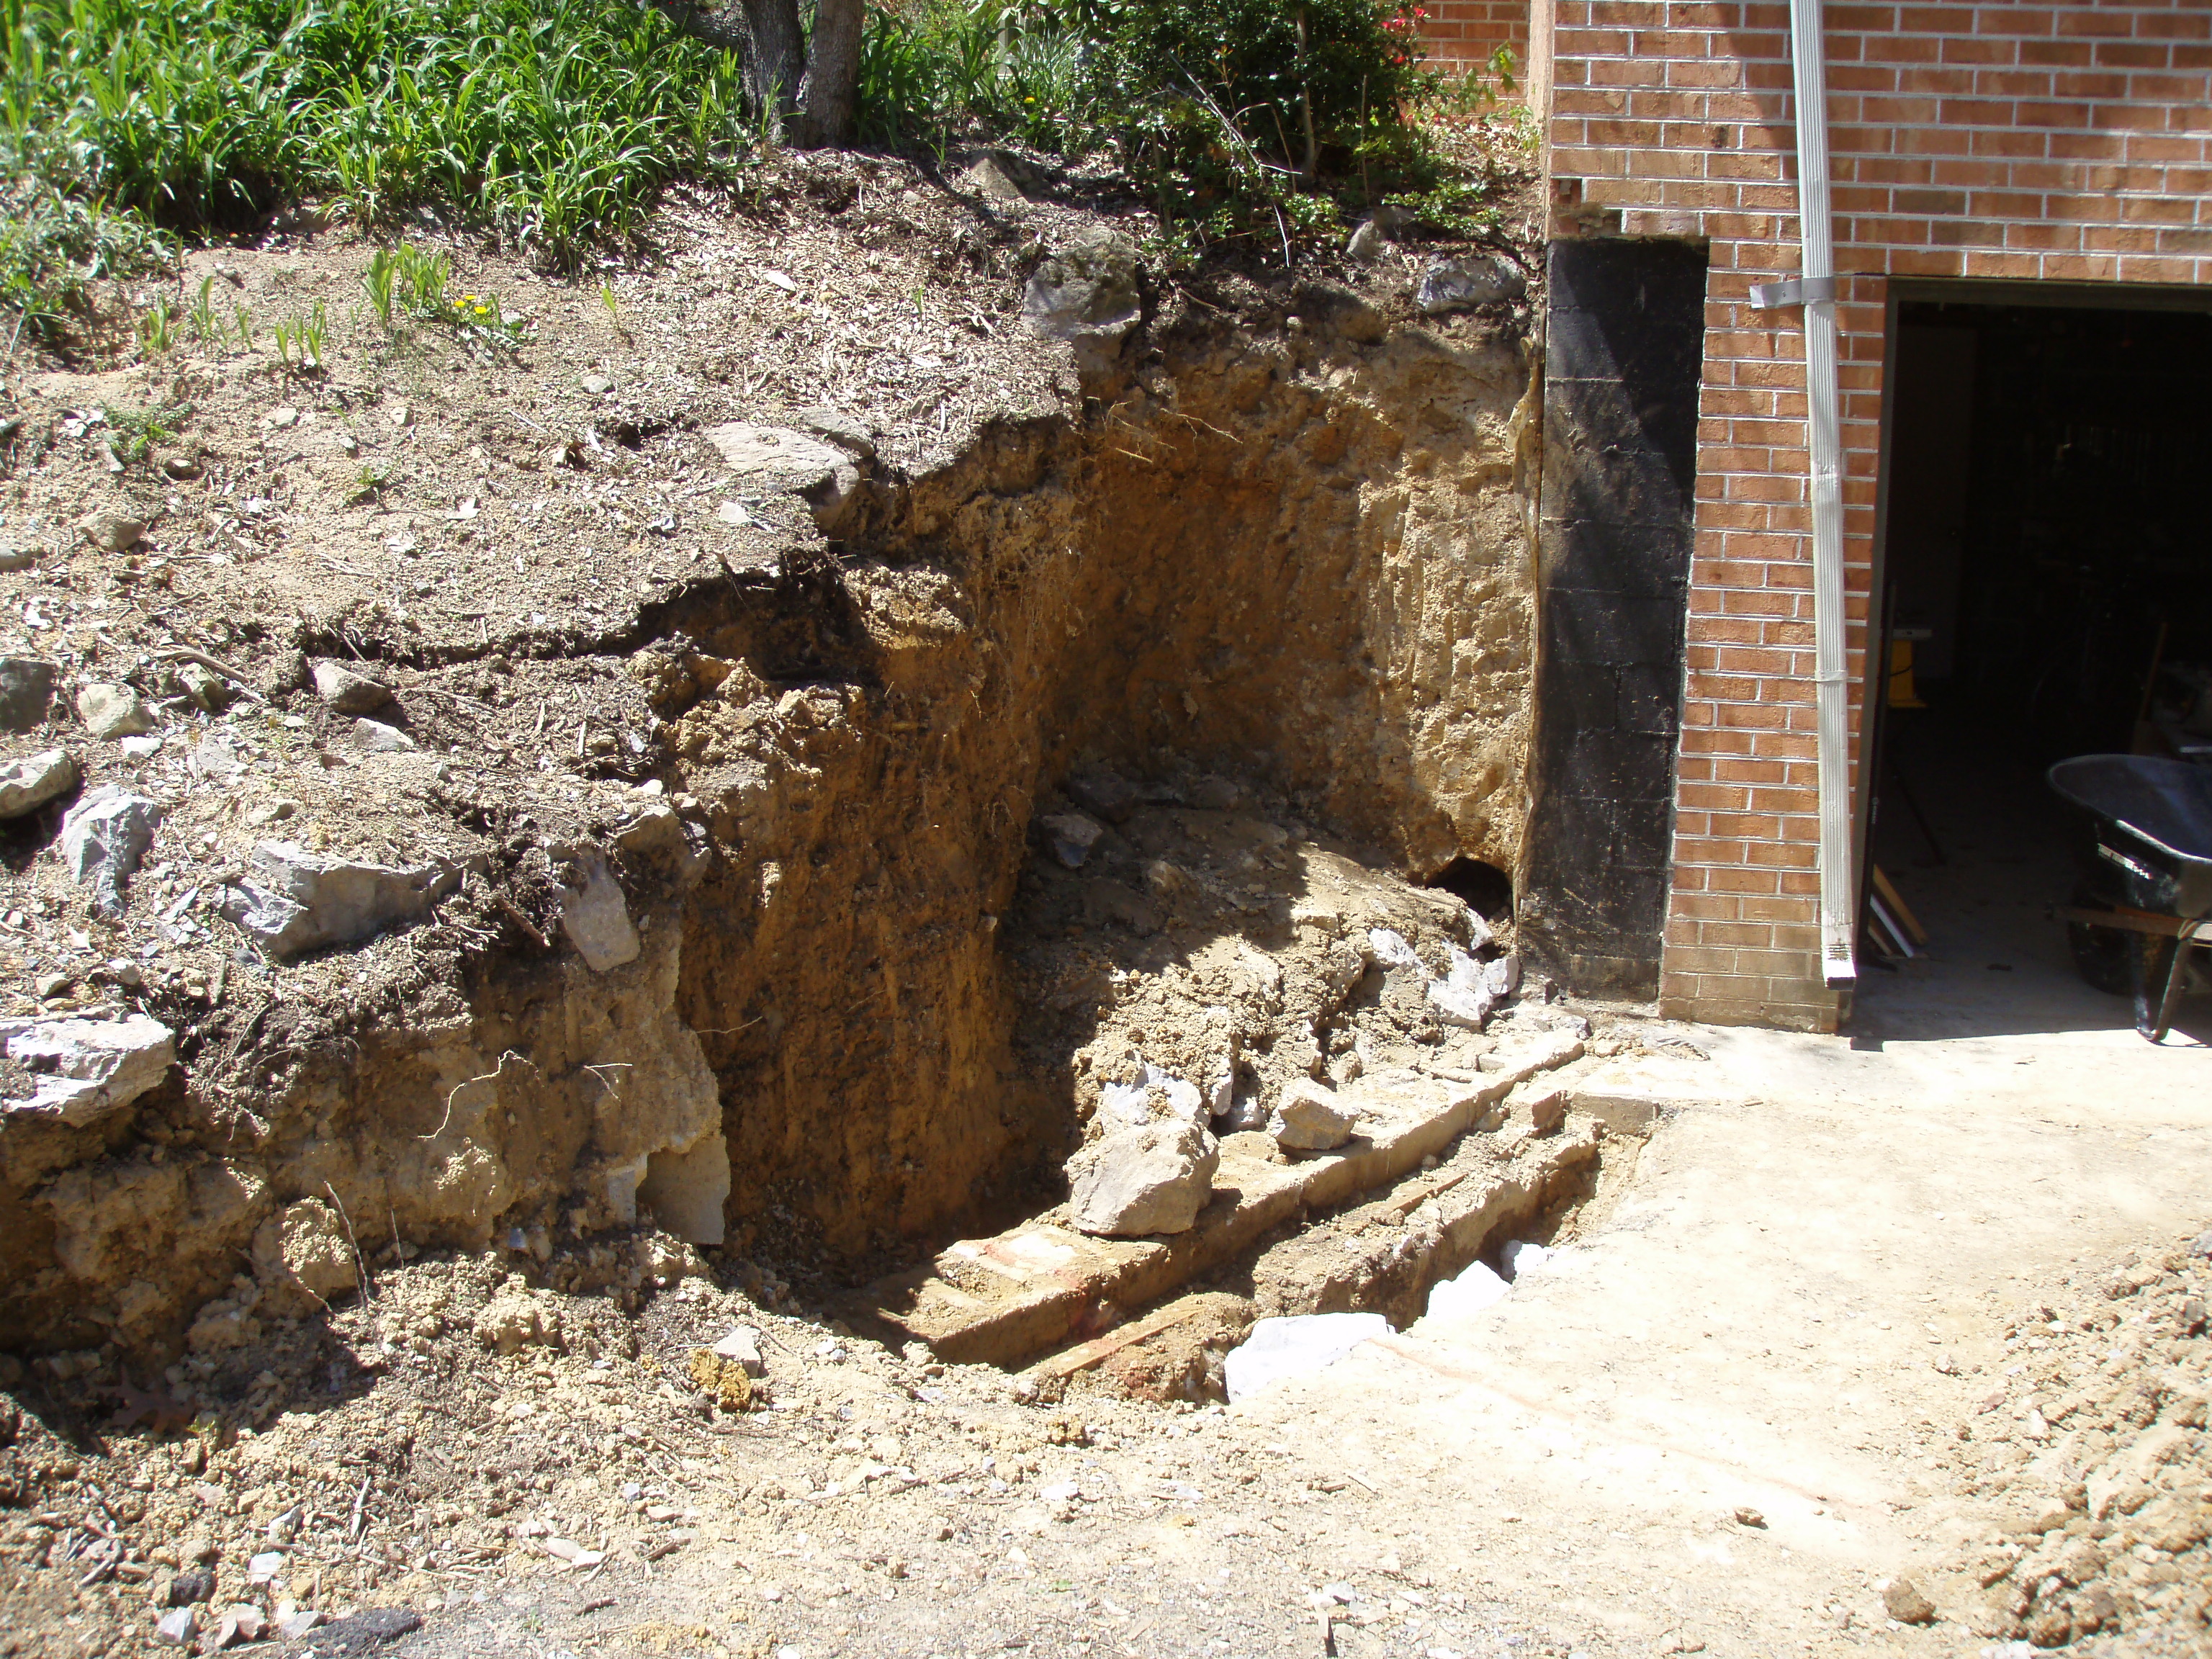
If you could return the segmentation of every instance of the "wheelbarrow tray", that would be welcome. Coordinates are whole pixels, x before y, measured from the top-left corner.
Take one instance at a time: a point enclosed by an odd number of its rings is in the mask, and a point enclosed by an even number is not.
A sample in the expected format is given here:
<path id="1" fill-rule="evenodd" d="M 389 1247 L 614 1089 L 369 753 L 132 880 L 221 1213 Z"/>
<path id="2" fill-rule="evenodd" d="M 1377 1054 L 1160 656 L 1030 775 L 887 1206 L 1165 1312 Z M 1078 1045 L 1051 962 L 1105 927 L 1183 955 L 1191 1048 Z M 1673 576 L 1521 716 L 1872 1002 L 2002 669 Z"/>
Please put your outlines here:
<path id="1" fill-rule="evenodd" d="M 2073 908 L 2065 913 L 2069 923 L 2132 933 L 2140 939 L 2132 974 L 2139 1030 L 2155 1042 L 2164 1037 L 2197 924 L 2212 915 L 2212 771 L 2185 762 L 2152 757 L 2109 754 L 2073 757 L 2053 765 L 2046 775 L 2053 790 L 2083 813 L 2087 830 L 2081 850 L 2082 898 L 2111 908 L 2112 915 Z"/>

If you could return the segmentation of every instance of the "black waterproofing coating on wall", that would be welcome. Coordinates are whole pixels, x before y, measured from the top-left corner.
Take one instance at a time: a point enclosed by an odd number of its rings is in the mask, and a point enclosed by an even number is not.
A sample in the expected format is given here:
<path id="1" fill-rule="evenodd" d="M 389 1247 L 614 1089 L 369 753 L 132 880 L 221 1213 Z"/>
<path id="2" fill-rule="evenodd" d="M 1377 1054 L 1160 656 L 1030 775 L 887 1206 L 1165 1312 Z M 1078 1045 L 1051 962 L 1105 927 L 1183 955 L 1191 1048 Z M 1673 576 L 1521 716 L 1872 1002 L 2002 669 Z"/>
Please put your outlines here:
<path id="1" fill-rule="evenodd" d="M 1703 248 L 1669 241 L 1558 240 L 1549 246 L 1542 491 L 1538 544 L 1539 655 L 1531 813 L 1520 908 L 1525 948 L 1572 988 L 1650 996 L 1656 991 L 1669 862 L 1675 747 L 1680 723 L 1707 259 Z"/>

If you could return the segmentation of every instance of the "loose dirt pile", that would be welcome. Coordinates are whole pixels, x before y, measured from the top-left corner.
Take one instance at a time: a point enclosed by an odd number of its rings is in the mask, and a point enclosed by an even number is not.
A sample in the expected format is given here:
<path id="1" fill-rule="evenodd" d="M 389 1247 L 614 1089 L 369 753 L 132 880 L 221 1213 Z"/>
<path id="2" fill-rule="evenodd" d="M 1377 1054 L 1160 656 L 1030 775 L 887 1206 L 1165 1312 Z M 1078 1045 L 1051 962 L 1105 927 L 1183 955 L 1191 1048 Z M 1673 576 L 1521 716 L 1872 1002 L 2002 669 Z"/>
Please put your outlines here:
<path id="1" fill-rule="evenodd" d="M 2212 1437 L 2206 1433 L 2207 1397 L 2212 1397 L 2212 1340 L 2206 1336 L 2207 1289 L 2212 1289 L 2212 1233 L 2073 1279 L 2006 1326 L 2008 1364 L 1978 1411 L 1957 1429 L 1961 1461 L 1978 1471 L 1965 1489 L 2009 1509 L 2010 1519 L 1913 1587 L 1890 1591 L 1892 1616 L 1920 1619 L 1933 1611 L 1988 1636 L 2051 1648 L 2082 1639 L 2085 1653 L 2212 1652 Z"/>

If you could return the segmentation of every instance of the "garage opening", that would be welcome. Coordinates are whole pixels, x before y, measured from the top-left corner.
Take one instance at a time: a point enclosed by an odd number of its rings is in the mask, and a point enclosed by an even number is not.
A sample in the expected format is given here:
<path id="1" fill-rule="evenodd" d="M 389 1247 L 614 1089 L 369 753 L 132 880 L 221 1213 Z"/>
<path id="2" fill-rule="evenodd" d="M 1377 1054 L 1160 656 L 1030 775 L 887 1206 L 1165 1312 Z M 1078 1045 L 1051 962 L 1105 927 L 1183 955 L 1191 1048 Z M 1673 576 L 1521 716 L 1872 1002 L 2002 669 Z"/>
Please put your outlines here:
<path id="1" fill-rule="evenodd" d="M 2102 904 L 2088 818 L 2055 793 L 2045 775 L 2054 762 L 2092 753 L 2142 756 L 2212 768 L 2212 520 L 2203 503 L 2203 466 L 2212 448 L 2212 315 L 2203 309 L 2128 309 L 1930 299 L 1900 302 L 1896 313 L 1880 616 L 1886 635 L 1873 678 L 1865 948 L 1869 972 L 1862 1006 L 1881 1009 L 1885 1024 L 1984 1023 L 1999 1009 L 2021 1029 L 2064 1030 L 2127 1024 L 2131 971 L 2159 936 L 2062 923 L 2051 906 Z M 2212 998 L 2194 995 L 2185 955 L 2175 1027 L 2212 1033 Z"/>

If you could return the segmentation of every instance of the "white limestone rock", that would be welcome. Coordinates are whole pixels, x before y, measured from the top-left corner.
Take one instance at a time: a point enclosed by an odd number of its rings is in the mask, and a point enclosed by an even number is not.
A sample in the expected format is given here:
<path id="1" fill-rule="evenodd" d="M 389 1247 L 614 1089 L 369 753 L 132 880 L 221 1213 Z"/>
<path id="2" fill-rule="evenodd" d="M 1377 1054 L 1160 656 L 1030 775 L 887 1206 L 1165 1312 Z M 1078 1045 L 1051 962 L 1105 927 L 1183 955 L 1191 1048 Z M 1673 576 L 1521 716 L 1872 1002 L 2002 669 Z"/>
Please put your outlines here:
<path id="1" fill-rule="evenodd" d="M 1332 1089 L 1307 1079 L 1297 1079 L 1285 1086 L 1268 1121 L 1268 1130 L 1279 1146 L 1287 1151 L 1328 1151 L 1341 1146 L 1351 1138 L 1358 1116 L 1357 1111 L 1344 1105 Z"/>
<path id="2" fill-rule="evenodd" d="M 1067 1162 L 1073 1224 L 1079 1231 L 1105 1237 L 1139 1237 L 1188 1231 L 1208 1200 L 1219 1153 L 1213 1136 L 1193 1122 L 1164 1120 L 1112 1133 L 1081 1150 Z"/>
<path id="3" fill-rule="evenodd" d="M 160 1084 L 175 1059 L 174 1037 L 171 1029 L 143 1013 L 117 1021 L 80 1019 L 0 1021 L 0 1051 L 27 1076 L 9 1080 L 0 1109 L 5 1118 L 46 1119 L 80 1127 L 104 1118 Z"/>

